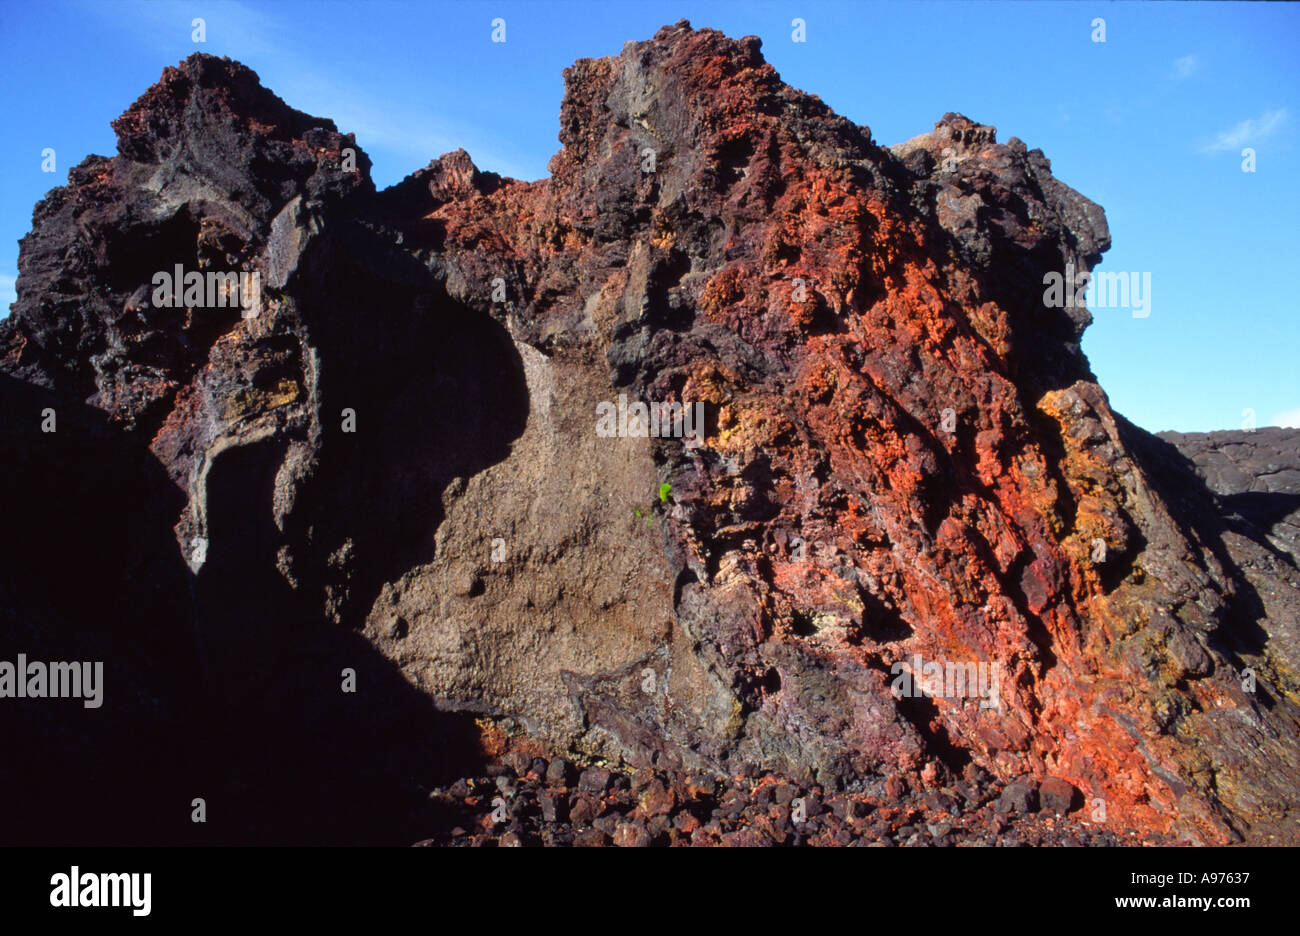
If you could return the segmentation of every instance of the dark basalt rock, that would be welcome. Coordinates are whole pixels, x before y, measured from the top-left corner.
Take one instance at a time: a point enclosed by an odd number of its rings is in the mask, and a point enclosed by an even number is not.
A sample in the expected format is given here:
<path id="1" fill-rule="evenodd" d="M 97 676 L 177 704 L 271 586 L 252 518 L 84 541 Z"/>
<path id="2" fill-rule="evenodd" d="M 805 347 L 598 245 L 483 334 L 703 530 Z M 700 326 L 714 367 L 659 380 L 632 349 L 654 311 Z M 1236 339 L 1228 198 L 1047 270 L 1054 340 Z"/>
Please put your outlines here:
<path id="1" fill-rule="evenodd" d="M 1194 466 L 1196 473 L 1219 499 L 1220 509 L 1226 515 L 1245 521 L 1265 536 L 1270 544 L 1300 564 L 1300 429 L 1263 428 L 1255 430 L 1238 430 L 1203 433 L 1160 433 L 1159 437 L 1175 446 Z"/>

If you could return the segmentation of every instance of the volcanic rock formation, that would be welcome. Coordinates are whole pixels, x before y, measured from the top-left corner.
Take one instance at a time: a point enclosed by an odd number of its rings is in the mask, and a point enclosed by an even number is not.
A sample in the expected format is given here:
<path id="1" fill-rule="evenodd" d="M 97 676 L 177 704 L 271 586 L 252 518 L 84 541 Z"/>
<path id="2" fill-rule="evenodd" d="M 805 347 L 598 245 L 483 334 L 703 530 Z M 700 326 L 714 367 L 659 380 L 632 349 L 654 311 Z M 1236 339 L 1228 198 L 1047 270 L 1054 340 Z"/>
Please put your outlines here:
<path id="1" fill-rule="evenodd" d="M 955 113 L 895 148 L 780 80 L 751 36 L 738 40 L 682 23 L 568 70 L 551 178 L 528 184 L 482 172 L 459 150 L 379 193 L 355 138 L 283 104 L 241 64 L 196 53 L 164 76 L 117 120 L 118 156 L 88 158 L 37 206 L 19 258 L 18 301 L 0 330 L 4 536 L 0 657 L 106 660 L 104 710 L 0 702 L 0 722 L 28 766 L 5 766 L 4 836 L 19 840 L 400 840 L 400 783 L 425 784 L 473 753 L 482 728 L 580 758 L 877 790 L 898 774 L 925 788 L 976 764 L 1000 779 L 1061 777 L 1079 789 L 1093 822 L 1207 842 L 1295 840 L 1300 807 L 1300 583 L 1293 530 L 1259 519 L 1293 511 L 1296 488 L 1205 485 L 1196 443 L 1186 456 L 1112 412 L 1079 347 L 1088 312 L 1044 307 L 1044 273 L 1091 269 L 1111 243 L 1102 209 L 1054 178 L 1044 154 Z M 703 440 L 597 433 L 598 406 L 704 402 Z M 154 276 L 183 271 L 258 273 L 257 309 L 159 303 Z M 898 696 L 891 688 L 916 661 L 984 665 L 998 692 Z M 227 823 L 200 834 L 189 821 L 192 796 Z"/>

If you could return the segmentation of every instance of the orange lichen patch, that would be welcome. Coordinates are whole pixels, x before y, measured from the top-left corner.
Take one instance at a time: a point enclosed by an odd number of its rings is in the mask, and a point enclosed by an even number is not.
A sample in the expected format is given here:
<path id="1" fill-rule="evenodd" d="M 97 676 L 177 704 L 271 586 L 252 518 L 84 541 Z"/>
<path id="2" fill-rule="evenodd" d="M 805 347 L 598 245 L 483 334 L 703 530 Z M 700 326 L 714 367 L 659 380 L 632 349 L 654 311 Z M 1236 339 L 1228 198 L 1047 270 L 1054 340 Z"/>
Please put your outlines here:
<path id="1" fill-rule="evenodd" d="M 700 361 L 696 363 L 688 370 L 682 393 L 685 400 L 703 402 L 720 406 L 731 400 L 740 380 L 739 375 L 729 368 L 715 362 Z"/>
<path id="2" fill-rule="evenodd" d="M 700 310 L 711 317 L 723 320 L 727 318 L 726 311 L 745 298 L 744 273 L 738 266 L 729 266 L 714 275 L 705 288 L 700 303 Z"/>
<path id="3" fill-rule="evenodd" d="M 15 332 L 11 336 L 9 341 L 4 350 L 4 361 L 16 364 L 22 361 L 24 355 L 24 351 L 28 345 L 28 339 L 20 333 Z"/>
<path id="4" fill-rule="evenodd" d="M 297 382 L 289 378 L 280 378 L 269 387 L 243 387 L 232 393 L 226 402 L 222 418 L 228 421 L 234 421 L 252 415 L 259 415 L 275 408 L 293 403 L 299 399 L 301 390 Z"/>
<path id="5" fill-rule="evenodd" d="M 1011 332 L 1007 313 L 995 303 L 985 302 L 967 308 L 967 316 L 972 326 L 999 358 L 1005 359 L 1011 350 L 1010 338 Z"/>
<path id="6" fill-rule="evenodd" d="M 510 747 L 510 739 L 506 732 L 497 720 L 489 718 L 475 718 L 474 723 L 478 730 L 478 746 L 482 755 L 492 761 L 498 761 Z"/>
<path id="7" fill-rule="evenodd" d="M 794 439 L 795 427 L 789 418 L 774 410 L 769 401 L 751 398 L 741 402 L 722 405 L 718 415 L 718 436 L 709 443 L 720 451 L 751 451 L 761 448 L 790 442 Z"/>

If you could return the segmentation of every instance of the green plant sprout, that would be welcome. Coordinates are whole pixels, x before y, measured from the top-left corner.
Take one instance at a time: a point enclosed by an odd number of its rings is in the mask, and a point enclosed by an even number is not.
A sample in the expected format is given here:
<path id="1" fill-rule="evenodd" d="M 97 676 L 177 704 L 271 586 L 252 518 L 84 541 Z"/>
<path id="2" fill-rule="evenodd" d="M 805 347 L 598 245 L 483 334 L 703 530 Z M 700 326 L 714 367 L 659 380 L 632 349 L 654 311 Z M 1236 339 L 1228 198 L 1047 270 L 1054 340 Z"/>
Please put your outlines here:
<path id="1" fill-rule="evenodd" d="M 647 526 L 650 526 L 652 519 L 650 515 L 660 506 L 652 503 L 652 507 L 643 512 L 640 508 L 633 508 L 634 516 L 640 519 L 644 519 Z M 671 484 L 664 482 L 659 487 L 658 495 L 660 504 L 665 504 L 669 503 L 669 496 L 672 488 Z"/>

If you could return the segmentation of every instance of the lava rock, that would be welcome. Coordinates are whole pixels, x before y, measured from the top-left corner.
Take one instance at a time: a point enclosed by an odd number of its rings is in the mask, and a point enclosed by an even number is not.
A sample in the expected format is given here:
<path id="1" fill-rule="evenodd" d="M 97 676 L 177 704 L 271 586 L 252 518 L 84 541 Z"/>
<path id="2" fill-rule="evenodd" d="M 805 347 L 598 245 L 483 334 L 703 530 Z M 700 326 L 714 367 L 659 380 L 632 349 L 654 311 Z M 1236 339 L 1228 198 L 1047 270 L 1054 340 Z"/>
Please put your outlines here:
<path id="1" fill-rule="evenodd" d="M 1300 652 L 1287 629 L 1300 615 L 1294 558 L 1300 548 L 1300 437 L 1283 428 L 1215 438 L 1155 438 L 1114 413 L 1081 348 L 1089 310 L 1044 294 L 1049 278 L 1096 267 L 1112 240 L 1103 209 L 1053 176 L 1047 155 L 959 113 L 893 147 L 778 78 L 755 43 L 679 22 L 607 59 L 582 59 L 567 71 L 551 177 L 531 184 L 480 171 L 460 149 L 376 193 L 365 151 L 327 119 L 293 110 L 239 63 L 198 52 L 168 70 L 115 123 L 117 155 L 88 157 L 36 206 L 20 249 L 14 311 L 0 323 L 1 643 L 20 645 L 35 626 L 52 655 L 94 652 L 114 675 L 119 699 L 150 699 L 114 715 L 147 756 L 107 765 L 77 800 L 89 815 L 155 815 L 163 803 L 138 780 L 192 761 L 215 777 L 244 771 L 314 788 L 310 765 L 349 750 L 342 785 L 376 790 L 373 801 L 334 815 L 340 840 L 365 840 L 412 773 L 442 769 L 428 738 L 502 751 L 524 722 L 566 754 L 600 742 L 663 766 L 711 760 L 719 778 L 778 771 L 831 789 L 954 753 L 969 758 L 968 784 L 1004 750 L 1032 750 L 1049 763 L 1108 766 L 1079 781 L 1107 800 L 1109 824 L 1154 834 L 1194 816 L 1205 841 L 1297 841 L 1299 743 L 1287 705 L 1250 707 L 1251 732 L 1234 719 L 1190 717 L 1208 698 L 1241 699 L 1237 660 L 1219 639 L 1252 595 L 1252 625 L 1278 662 L 1256 673 L 1261 697 L 1286 698 L 1275 674 L 1300 671 Z M 1053 678 L 1018 680 L 995 717 L 981 704 L 946 706 L 941 741 L 918 724 L 915 702 L 863 677 L 859 625 L 839 610 L 848 596 L 868 602 L 870 640 L 920 668 L 924 648 L 979 648 L 979 662 Z M 593 388 L 605 396 L 704 407 L 702 448 L 665 461 L 665 441 L 637 448 L 589 443 Z M 86 724 L 65 706 L 33 716 L 0 706 L 0 736 L 37 739 L 8 754 L 25 767 L 20 791 L 67 790 L 63 751 L 80 744 Z M 227 765 L 184 730 L 196 644 L 204 666 L 248 762 Z M 177 267 L 215 277 L 259 273 L 255 310 L 155 293 L 152 278 Z M 362 681 L 357 694 L 282 670 L 287 646 L 304 658 L 345 659 Z M 70 798 L 9 795 L 32 830 L 58 825 Z M 717 777 L 672 777 L 666 785 L 708 814 L 720 790 Z M 945 779 L 934 766 L 885 783 L 890 801 Z M 441 704 L 454 700 L 494 724 L 475 740 Z M 299 820 L 248 815 L 241 824 L 283 841 Z M 622 799 L 630 783 L 586 770 L 581 789 Z M 1141 745 L 1114 745 L 1117 728 L 1160 738 L 1160 769 Z M 489 775 L 526 781 L 533 762 L 518 751 Z M 1202 769 L 1206 760 L 1234 765 L 1230 797 Z M 651 174 L 634 158 L 650 132 L 662 157 Z M 837 535 L 854 545 L 830 568 L 819 561 Z M 746 821 L 748 804 L 730 799 L 718 823 Z M 821 542 L 794 543 L 791 519 L 807 521 Z M 718 718 L 736 707 L 761 706 L 772 718 Z M 1018 816 L 1024 797 L 1004 791 L 998 807 Z M 57 433 L 41 431 L 43 412 L 58 413 Z M 824 733 L 789 743 L 794 725 Z"/>
<path id="2" fill-rule="evenodd" d="M 579 778 L 578 788 L 583 791 L 599 794 L 604 792 L 608 788 L 611 777 L 611 772 L 603 768 L 593 767 L 583 771 Z"/>
<path id="3" fill-rule="evenodd" d="M 567 784 L 568 770 L 568 765 L 565 760 L 559 758 L 555 758 L 547 765 L 545 776 L 547 784 L 553 787 L 563 787 Z"/>
<path id="4" fill-rule="evenodd" d="M 1069 782 L 1061 778 L 1047 778 L 1039 785 L 1038 796 L 1041 810 L 1059 815 L 1064 815 L 1070 812 L 1079 796 L 1078 790 Z"/>
<path id="5" fill-rule="evenodd" d="M 569 814 L 569 820 L 575 828 L 591 824 L 598 814 L 599 806 L 589 795 L 580 795 L 570 803 Z"/>
<path id="6" fill-rule="evenodd" d="M 573 837 L 573 843 L 575 847 L 603 847 L 609 845 L 609 837 L 604 831 L 593 828 L 577 831 Z"/>
<path id="7" fill-rule="evenodd" d="M 616 827 L 613 836 L 613 844 L 618 847 L 648 847 L 651 843 L 651 836 L 643 825 L 637 822 L 619 822 Z"/>
<path id="8" fill-rule="evenodd" d="M 996 804 L 996 811 L 1001 814 L 1027 814 L 1033 812 L 1037 809 L 1038 801 L 1037 791 L 1032 784 L 1021 782 L 1017 782 L 1008 785 L 1003 791 Z"/>

